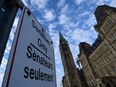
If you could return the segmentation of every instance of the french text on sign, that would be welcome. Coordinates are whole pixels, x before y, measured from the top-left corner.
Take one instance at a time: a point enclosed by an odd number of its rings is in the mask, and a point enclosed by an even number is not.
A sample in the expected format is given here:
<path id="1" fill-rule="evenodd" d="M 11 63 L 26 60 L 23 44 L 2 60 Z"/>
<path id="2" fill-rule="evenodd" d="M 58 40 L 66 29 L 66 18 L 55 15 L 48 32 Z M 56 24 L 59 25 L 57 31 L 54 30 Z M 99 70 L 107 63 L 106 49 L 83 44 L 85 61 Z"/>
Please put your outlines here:
<path id="1" fill-rule="evenodd" d="M 56 82 L 55 65 L 54 53 L 53 44 L 50 43 L 52 41 L 50 37 L 42 27 L 35 17 L 34 17 L 32 13 L 29 16 L 26 12 L 30 10 L 28 8 L 24 7 L 22 12 L 21 17 L 19 20 L 18 26 L 16 32 L 11 50 L 11 51 L 6 69 L 3 82 L 2 87 L 38 87 L 56 87 Z"/>

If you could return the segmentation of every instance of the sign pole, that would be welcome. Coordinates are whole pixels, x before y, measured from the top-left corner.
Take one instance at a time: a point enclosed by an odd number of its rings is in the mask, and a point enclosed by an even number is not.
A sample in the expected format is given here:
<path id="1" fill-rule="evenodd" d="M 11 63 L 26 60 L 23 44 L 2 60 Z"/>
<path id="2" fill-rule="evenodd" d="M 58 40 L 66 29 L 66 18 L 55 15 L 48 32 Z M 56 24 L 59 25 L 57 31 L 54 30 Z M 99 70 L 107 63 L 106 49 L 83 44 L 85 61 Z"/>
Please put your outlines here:
<path id="1" fill-rule="evenodd" d="M 9 36 L 11 30 L 15 17 L 18 10 L 18 6 L 19 7 L 15 0 L 0 0 L 0 65 L 3 57 L 3 56 L 6 46 Z"/>

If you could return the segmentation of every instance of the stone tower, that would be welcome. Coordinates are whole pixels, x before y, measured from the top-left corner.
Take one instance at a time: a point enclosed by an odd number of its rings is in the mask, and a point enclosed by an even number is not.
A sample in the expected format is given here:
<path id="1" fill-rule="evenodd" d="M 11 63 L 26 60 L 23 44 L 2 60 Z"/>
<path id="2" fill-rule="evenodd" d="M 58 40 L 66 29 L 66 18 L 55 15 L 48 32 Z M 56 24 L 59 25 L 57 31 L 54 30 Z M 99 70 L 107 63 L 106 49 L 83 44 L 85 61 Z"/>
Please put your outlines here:
<path id="1" fill-rule="evenodd" d="M 82 87 L 81 81 L 80 80 L 79 75 L 76 68 L 72 55 L 67 41 L 62 35 L 63 34 L 59 33 L 60 40 L 59 41 L 60 45 L 59 45 L 61 56 L 64 69 L 64 71 L 63 84 L 62 82 L 63 86 L 68 87 Z"/>

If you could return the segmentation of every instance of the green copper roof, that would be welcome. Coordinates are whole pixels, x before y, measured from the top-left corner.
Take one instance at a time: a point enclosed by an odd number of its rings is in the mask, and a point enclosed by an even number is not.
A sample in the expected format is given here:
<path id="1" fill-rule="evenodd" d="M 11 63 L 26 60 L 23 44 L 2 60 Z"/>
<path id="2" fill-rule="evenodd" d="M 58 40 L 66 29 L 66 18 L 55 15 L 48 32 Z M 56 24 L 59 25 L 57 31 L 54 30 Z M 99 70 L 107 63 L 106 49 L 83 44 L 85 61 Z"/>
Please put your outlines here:
<path id="1" fill-rule="evenodd" d="M 60 31 L 59 33 L 59 37 L 60 37 L 59 41 L 65 41 L 65 39 L 61 33 Z"/>

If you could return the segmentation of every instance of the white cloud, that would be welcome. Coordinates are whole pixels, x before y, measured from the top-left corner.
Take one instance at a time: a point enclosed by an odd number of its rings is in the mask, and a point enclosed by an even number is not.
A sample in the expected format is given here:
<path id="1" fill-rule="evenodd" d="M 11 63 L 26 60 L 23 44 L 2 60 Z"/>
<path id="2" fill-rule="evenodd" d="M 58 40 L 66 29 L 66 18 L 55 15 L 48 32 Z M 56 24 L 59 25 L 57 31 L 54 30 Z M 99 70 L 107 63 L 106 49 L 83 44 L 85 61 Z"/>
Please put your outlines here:
<path id="1" fill-rule="evenodd" d="M 94 14 L 89 14 L 89 15 L 88 19 L 83 22 L 88 25 L 90 27 L 95 25 L 96 24 L 96 20 Z"/>
<path id="2" fill-rule="evenodd" d="M 56 64 L 60 64 L 61 63 L 61 59 L 59 51 L 59 32 L 56 30 L 55 29 L 57 25 L 56 23 L 52 23 L 54 24 L 50 24 L 48 28 L 49 28 L 49 33 L 52 39 L 54 46 L 55 49 L 54 50 L 55 54 L 54 52 L 55 55 L 55 58 Z"/>
<path id="3" fill-rule="evenodd" d="M 13 28 L 11 30 L 10 34 L 9 39 L 6 46 L 5 53 L 10 53 L 11 45 L 15 35 L 15 33 L 19 19 L 19 17 L 16 17 L 13 24 Z"/>
<path id="4" fill-rule="evenodd" d="M 64 69 L 59 68 L 58 67 L 56 71 L 57 75 L 57 87 L 63 87 L 61 86 L 62 84 L 62 76 L 64 75 L 63 70 Z"/>
<path id="5" fill-rule="evenodd" d="M 13 24 L 13 27 L 16 28 L 19 20 L 19 17 L 16 17 Z"/>
<path id="6" fill-rule="evenodd" d="M 53 21 L 55 19 L 55 15 L 53 10 L 45 10 L 44 13 L 43 17 L 44 17 L 46 21 Z"/>
<path id="7" fill-rule="evenodd" d="M 22 1 L 26 7 L 27 5 L 28 7 L 28 2 L 27 4 L 28 0 L 22 0 Z"/>
<path id="8" fill-rule="evenodd" d="M 69 11 L 69 5 L 67 3 L 61 10 L 61 14 L 67 14 Z"/>
<path id="9" fill-rule="evenodd" d="M 55 49 L 54 50 L 55 57 L 56 71 L 57 83 L 57 87 L 61 87 L 61 82 L 63 74 L 64 74 L 63 69 L 61 58 L 59 50 L 59 33 L 56 29 L 56 28 L 58 24 L 54 22 L 55 23 L 49 24 L 48 29 L 49 27 L 49 33 L 52 39 L 54 46 Z"/>
<path id="10" fill-rule="evenodd" d="M 14 35 L 16 30 L 16 28 L 14 28 L 11 30 L 10 37 L 9 39 L 12 40 L 14 39 Z"/>
<path id="11" fill-rule="evenodd" d="M 4 73 L 1 73 L 0 71 L 0 87 L 1 87 L 3 79 Z"/>
<path id="12" fill-rule="evenodd" d="M 77 55 L 79 52 L 78 44 L 80 42 L 76 41 L 79 42 L 75 44 L 70 44 L 69 47 L 70 45 L 71 52 L 73 55 L 74 62 L 76 63 L 76 59 Z"/>
<path id="13" fill-rule="evenodd" d="M 94 40 L 97 36 L 97 35 L 96 31 L 92 29 L 89 30 L 77 29 L 71 33 L 73 34 L 71 35 L 74 40 L 76 41 L 83 42 L 87 42 L 91 44 L 93 43 L 93 38 Z"/>
<path id="14" fill-rule="evenodd" d="M 104 5 L 106 3 L 102 0 L 100 0 L 95 4 L 100 5 Z"/>
<path id="15" fill-rule="evenodd" d="M 98 0 L 96 3 L 96 5 L 101 5 L 108 4 L 113 4 L 111 5 L 115 6 L 116 0 Z M 111 3 L 109 3 L 109 2 L 110 2 Z"/>
<path id="16" fill-rule="evenodd" d="M 59 11 L 60 15 L 58 16 L 58 20 L 60 27 L 61 25 L 64 30 L 69 30 L 71 28 L 72 29 L 76 26 L 74 22 L 71 20 L 73 20 L 71 16 L 70 16 L 72 13 L 72 9 L 69 8 L 69 4 L 67 4 L 63 7 L 62 8 L 60 12 Z"/>
<path id="17" fill-rule="evenodd" d="M 39 9 L 44 9 L 46 6 L 48 2 L 48 0 L 31 0 L 31 3 L 34 8 Z"/>
<path id="18" fill-rule="evenodd" d="M 61 24 L 65 24 L 69 22 L 70 20 L 70 18 L 64 14 L 61 14 L 59 17 L 59 23 Z"/>
<path id="19" fill-rule="evenodd" d="M 5 68 L 7 63 L 7 61 L 3 56 L 2 64 L 1 62 L 0 72 L 2 72 L 1 69 L 6 69 Z M 3 70 L 3 71 L 4 71 L 5 70 Z"/>
<path id="20" fill-rule="evenodd" d="M 75 2 L 77 5 L 81 4 L 84 0 L 75 0 Z"/>
<path id="21" fill-rule="evenodd" d="M 110 5 L 111 6 L 116 7 L 116 0 L 111 0 Z"/>
<path id="22" fill-rule="evenodd" d="M 6 67 L 7 61 L 4 57 L 3 59 L 0 67 L 0 87 L 1 87 L 2 82 L 3 80 L 4 72 Z"/>
<path id="23" fill-rule="evenodd" d="M 63 7 L 65 4 L 65 0 L 60 0 L 58 3 L 58 7 Z"/>
<path id="24" fill-rule="evenodd" d="M 56 26 L 55 24 L 51 24 L 48 26 L 49 30 L 52 30 L 52 29 L 57 27 Z M 49 31 L 51 32 L 53 31 Z"/>
<path id="25" fill-rule="evenodd" d="M 6 46 L 5 53 L 10 53 L 11 45 L 11 43 L 8 39 L 8 42 Z"/>
<path id="26" fill-rule="evenodd" d="M 85 11 L 83 12 L 78 14 L 78 18 L 79 16 L 80 18 L 90 14 L 90 12 L 89 11 Z"/>

